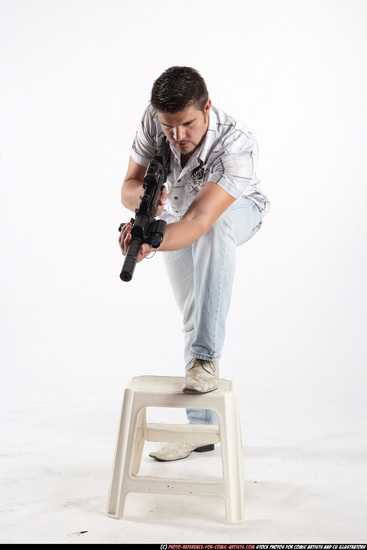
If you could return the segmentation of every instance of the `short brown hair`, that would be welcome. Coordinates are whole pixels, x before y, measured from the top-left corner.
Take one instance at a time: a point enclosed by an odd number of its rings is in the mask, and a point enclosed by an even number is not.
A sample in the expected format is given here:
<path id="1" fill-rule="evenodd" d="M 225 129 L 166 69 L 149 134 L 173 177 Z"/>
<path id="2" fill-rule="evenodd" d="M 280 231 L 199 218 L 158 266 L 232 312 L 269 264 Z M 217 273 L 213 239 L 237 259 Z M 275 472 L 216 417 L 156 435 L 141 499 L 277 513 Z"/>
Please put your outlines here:
<path id="1" fill-rule="evenodd" d="M 190 67 L 182 66 L 172 66 L 162 73 L 154 83 L 151 92 L 151 105 L 158 111 L 169 113 L 175 113 L 180 112 L 189 106 L 194 106 L 203 112 L 209 96 L 205 81 L 197 70 Z"/>

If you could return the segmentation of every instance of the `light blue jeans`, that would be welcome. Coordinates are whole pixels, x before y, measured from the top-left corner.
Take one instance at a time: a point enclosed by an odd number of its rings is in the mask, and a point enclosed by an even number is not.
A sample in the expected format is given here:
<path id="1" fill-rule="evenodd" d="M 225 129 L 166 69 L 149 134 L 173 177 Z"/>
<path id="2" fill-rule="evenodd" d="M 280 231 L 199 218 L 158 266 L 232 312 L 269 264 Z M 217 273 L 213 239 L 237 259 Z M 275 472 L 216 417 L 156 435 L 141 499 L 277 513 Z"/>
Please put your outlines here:
<path id="1" fill-rule="evenodd" d="M 179 250 L 163 253 L 167 271 L 177 304 L 182 314 L 184 339 L 184 359 L 187 366 L 193 357 L 209 360 L 219 360 L 224 342 L 226 320 L 230 305 L 236 262 L 236 248 L 246 242 L 255 235 L 262 223 L 262 217 L 258 208 L 250 198 L 242 197 L 234 202 L 200 238 L 190 246 Z M 218 417 L 214 411 L 201 409 L 186 409 L 189 424 L 218 424 Z"/>

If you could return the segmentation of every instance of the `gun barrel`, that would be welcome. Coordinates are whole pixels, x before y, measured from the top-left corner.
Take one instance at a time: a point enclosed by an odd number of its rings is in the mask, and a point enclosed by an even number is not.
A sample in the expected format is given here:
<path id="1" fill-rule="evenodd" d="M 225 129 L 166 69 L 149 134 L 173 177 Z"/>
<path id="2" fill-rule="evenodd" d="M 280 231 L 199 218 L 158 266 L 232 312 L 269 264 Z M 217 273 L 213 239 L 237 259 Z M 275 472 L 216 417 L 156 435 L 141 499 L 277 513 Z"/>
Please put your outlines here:
<path id="1" fill-rule="evenodd" d="M 131 281 L 136 266 L 137 260 L 142 242 L 141 239 L 133 238 L 130 242 L 129 246 L 123 265 L 120 275 L 120 279 L 125 282 Z"/>

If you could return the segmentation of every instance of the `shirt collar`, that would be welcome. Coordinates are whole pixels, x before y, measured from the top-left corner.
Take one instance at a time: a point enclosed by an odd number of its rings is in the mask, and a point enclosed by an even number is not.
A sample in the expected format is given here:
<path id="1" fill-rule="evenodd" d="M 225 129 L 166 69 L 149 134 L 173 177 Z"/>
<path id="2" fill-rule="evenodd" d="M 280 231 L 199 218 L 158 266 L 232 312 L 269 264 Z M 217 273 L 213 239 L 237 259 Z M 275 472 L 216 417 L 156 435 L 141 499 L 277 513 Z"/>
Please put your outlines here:
<path id="1" fill-rule="evenodd" d="M 203 141 L 197 153 L 197 164 L 203 164 L 207 161 L 211 151 L 215 136 L 217 125 L 217 116 L 211 107 L 210 109 L 209 118 L 209 123 L 208 128 Z"/>

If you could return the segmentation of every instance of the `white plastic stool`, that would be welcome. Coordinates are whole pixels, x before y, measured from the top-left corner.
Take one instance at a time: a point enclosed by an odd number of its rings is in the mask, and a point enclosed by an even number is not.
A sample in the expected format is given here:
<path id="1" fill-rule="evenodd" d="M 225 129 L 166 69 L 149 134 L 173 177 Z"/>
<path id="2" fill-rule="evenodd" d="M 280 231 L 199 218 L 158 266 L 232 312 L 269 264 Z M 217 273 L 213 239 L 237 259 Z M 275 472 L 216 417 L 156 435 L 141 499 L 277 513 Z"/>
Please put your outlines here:
<path id="1" fill-rule="evenodd" d="M 241 430 L 237 398 L 232 381 L 220 379 L 218 389 L 212 392 L 203 394 L 183 394 L 184 378 L 180 377 L 150 376 L 140 376 L 131 379 L 125 390 L 113 466 L 112 479 L 109 492 L 107 512 L 111 517 L 119 519 L 123 516 L 126 496 L 129 492 L 191 495 L 220 496 L 225 499 L 226 518 L 229 524 L 240 523 L 244 518 L 244 483 Z M 166 442 L 189 442 L 204 445 L 221 442 L 222 470 L 223 474 L 222 479 L 211 481 L 184 480 L 180 479 L 170 480 L 147 476 L 138 476 L 144 444 L 145 441 Z M 158 407 L 210 409 L 217 413 L 220 421 L 218 425 L 166 424 L 160 423 L 154 424 L 146 422 L 146 407 Z"/>

